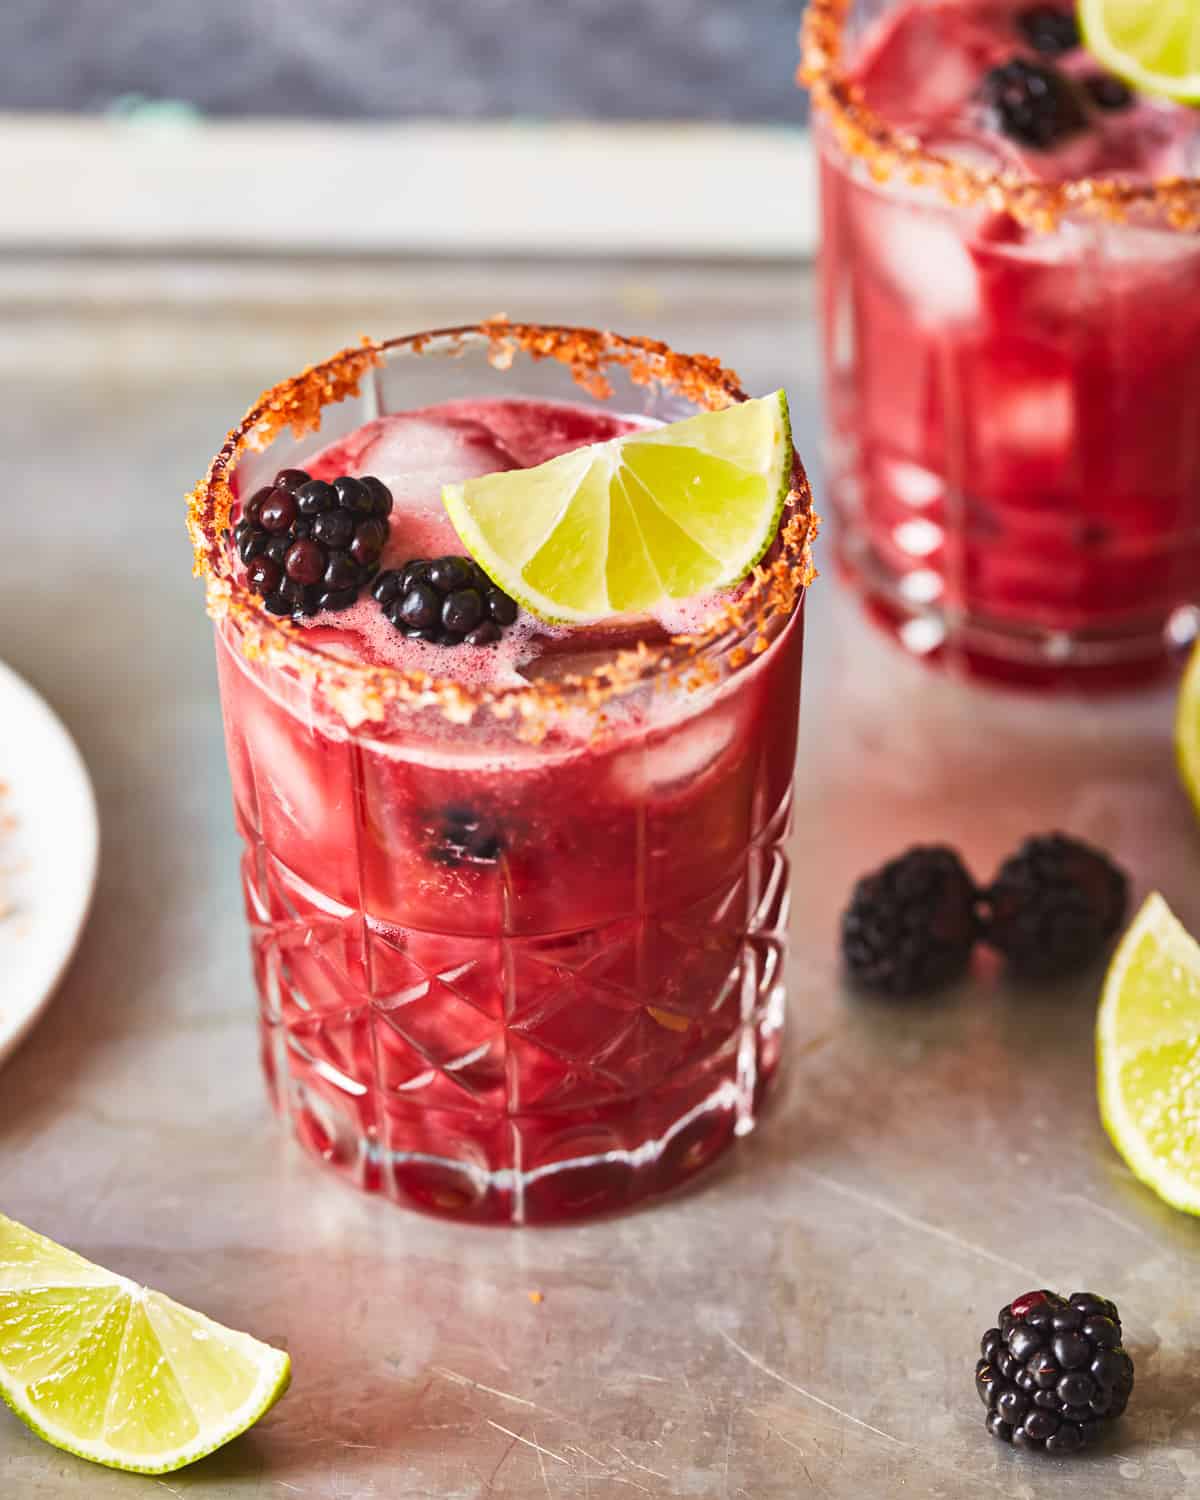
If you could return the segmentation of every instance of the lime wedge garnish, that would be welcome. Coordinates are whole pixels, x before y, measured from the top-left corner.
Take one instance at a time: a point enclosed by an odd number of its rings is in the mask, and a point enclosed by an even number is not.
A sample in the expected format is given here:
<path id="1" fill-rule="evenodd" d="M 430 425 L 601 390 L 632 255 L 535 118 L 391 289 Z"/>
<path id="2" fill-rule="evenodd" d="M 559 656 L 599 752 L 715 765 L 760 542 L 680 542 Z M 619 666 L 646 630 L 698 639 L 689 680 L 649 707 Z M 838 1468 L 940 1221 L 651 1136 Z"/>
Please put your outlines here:
<path id="1" fill-rule="evenodd" d="M 1193 650 L 1179 689 L 1175 721 L 1175 749 L 1180 774 L 1198 815 L 1200 815 L 1200 643 Z"/>
<path id="2" fill-rule="evenodd" d="M 1079 0 L 1079 23 L 1087 49 L 1110 70 L 1141 90 L 1188 102 L 1200 100 L 1200 7 L 1195 0 Z"/>
<path id="3" fill-rule="evenodd" d="M 289 1356 L 98 1266 L 0 1214 L 0 1395 L 32 1430 L 58 1448 L 113 1468 L 150 1473 L 172 1472 L 222 1446 L 256 1422 L 286 1391 L 290 1373 Z"/>
<path id="4" fill-rule="evenodd" d="M 793 454 L 786 396 L 781 390 L 769 396 L 571 451 L 535 468 L 491 474 L 442 488 L 445 507 L 466 548 L 493 580 L 534 614 L 547 620 L 586 623 L 622 613 L 644 613 L 661 604 L 732 585 L 747 574 L 773 541 L 790 484 Z"/>
<path id="5" fill-rule="evenodd" d="M 1200 1213 L 1200 947 L 1178 921 L 1160 895 L 1150 895 L 1119 945 L 1107 973 L 1097 1023 L 1099 1102 L 1103 1124 L 1131 1170 L 1170 1205 L 1191 1213 Z"/>

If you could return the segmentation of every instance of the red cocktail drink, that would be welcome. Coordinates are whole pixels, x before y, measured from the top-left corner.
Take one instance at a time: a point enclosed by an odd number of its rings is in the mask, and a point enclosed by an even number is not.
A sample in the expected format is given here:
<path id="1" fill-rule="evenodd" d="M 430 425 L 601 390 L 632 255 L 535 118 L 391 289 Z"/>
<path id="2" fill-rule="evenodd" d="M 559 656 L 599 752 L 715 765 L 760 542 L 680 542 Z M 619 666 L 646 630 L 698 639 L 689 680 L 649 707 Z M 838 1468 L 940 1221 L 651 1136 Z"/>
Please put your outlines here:
<path id="1" fill-rule="evenodd" d="M 889 6 L 816 0 L 806 26 L 807 71 L 821 117 L 824 304 L 831 474 L 840 561 L 871 610 L 913 650 L 1016 682 L 1102 686 L 1146 678 L 1195 633 L 1200 583 L 1200 241 L 1196 232 L 1200 133 L 1192 109 L 1139 96 L 1103 72 L 1080 45 L 1070 7 L 1001 0 L 908 0 Z"/>
<path id="2" fill-rule="evenodd" d="M 778 1062 L 788 875 L 784 849 L 795 746 L 809 514 L 801 468 L 765 573 L 733 596 L 684 602 L 668 617 L 555 629 L 522 614 L 496 642 L 447 646 L 395 629 L 368 591 L 342 611 L 277 621 L 246 588 L 225 527 L 279 470 L 300 465 L 315 479 L 374 474 L 394 497 L 383 569 L 463 550 L 440 507 L 441 483 L 530 464 L 643 423 L 739 398 L 726 372 L 613 337 L 500 326 L 346 355 L 282 388 L 239 429 L 274 439 L 263 453 L 227 449 L 194 499 L 193 526 L 217 624 L 217 656 L 269 1085 L 303 1144 L 365 1189 L 462 1219 L 532 1222 L 616 1209 L 682 1181 L 753 1124 L 763 1087 Z M 609 400 L 592 399 L 568 374 L 595 390 L 602 375 L 616 388 Z"/>

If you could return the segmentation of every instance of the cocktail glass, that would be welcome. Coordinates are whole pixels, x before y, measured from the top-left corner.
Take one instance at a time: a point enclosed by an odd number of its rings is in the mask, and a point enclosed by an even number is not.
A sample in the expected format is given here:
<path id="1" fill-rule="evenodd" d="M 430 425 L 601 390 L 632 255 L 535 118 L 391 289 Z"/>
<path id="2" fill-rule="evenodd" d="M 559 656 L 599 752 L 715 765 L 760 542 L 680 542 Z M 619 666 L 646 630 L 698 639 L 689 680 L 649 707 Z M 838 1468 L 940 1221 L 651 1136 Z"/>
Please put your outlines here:
<path id="1" fill-rule="evenodd" d="M 819 139 L 823 228 L 821 241 L 830 483 L 838 562 L 870 613 L 913 652 L 1003 682 L 1084 689 L 1131 685 L 1149 679 L 1197 634 L 1200 584 L 1200 180 L 1032 182 L 979 162 L 977 151 L 929 150 L 867 108 L 850 75 L 863 34 L 890 6 L 875 0 L 812 0 L 805 18 L 802 76 L 812 91 Z"/>
<path id="2" fill-rule="evenodd" d="M 788 831 L 802 655 L 802 608 L 812 516 L 799 460 L 779 537 L 741 598 L 701 636 L 621 652 L 592 669 L 490 691 L 346 660 L 306 641 L 304 629 L 268 615 L 240 578 L 224 535 L 239 499 L 370 418 L 461 396 L 567 397 L 669 420 L 745 399 L 730 371 L 646 340 L 496 321 L 350 350 L 265 394 L 230 437 L 191 500 L 191 529 L 216 631 L 218 668 L 261 1023 L 262 1058 L 272 1099 L 305 1147 L 363 1189 L 461 1220 L 544 1222 L 621 1208 L 681 1183 L 752 1126 L 779 1058 L 788 891 Z M 447 825 L 463 830 L 461 858 L 446 858 Z"/>

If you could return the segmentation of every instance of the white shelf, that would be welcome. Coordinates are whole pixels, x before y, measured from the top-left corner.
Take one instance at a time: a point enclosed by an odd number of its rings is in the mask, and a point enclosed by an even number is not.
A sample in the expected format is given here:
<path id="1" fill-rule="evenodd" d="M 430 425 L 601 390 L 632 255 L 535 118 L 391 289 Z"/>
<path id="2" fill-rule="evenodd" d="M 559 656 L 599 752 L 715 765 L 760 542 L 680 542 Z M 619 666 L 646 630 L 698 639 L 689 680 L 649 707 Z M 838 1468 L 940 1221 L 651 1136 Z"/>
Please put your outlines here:
<path id="1" fill-rule="evenodd" d="M 811 140 L 803 130 L 709 125 L 479 124 L 300 124 L 269 121 L 184 123 L 0 114 L 0 202 L 0 252 L 240 253 L 417 254 L 782 259 L 810 255 L 817 237 Z"/>

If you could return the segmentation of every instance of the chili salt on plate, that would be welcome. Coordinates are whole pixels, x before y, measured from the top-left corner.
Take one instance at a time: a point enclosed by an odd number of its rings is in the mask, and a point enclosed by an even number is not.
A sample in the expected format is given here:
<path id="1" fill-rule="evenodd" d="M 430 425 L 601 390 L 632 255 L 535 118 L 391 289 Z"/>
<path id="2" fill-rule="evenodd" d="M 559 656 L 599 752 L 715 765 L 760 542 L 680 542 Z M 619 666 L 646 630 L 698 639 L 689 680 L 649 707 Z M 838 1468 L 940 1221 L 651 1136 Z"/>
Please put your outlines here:
<path id="1" fill-rule="evenodd" d="M 98 864 L 99 826 L 93 790 L 85 765 L 67 730 L 39 695 L 12 670 L 0 663 L 0 876 L 0 1063 L 14 1050 L 47 1006 L 76 948 L 91 902 Z"/>

